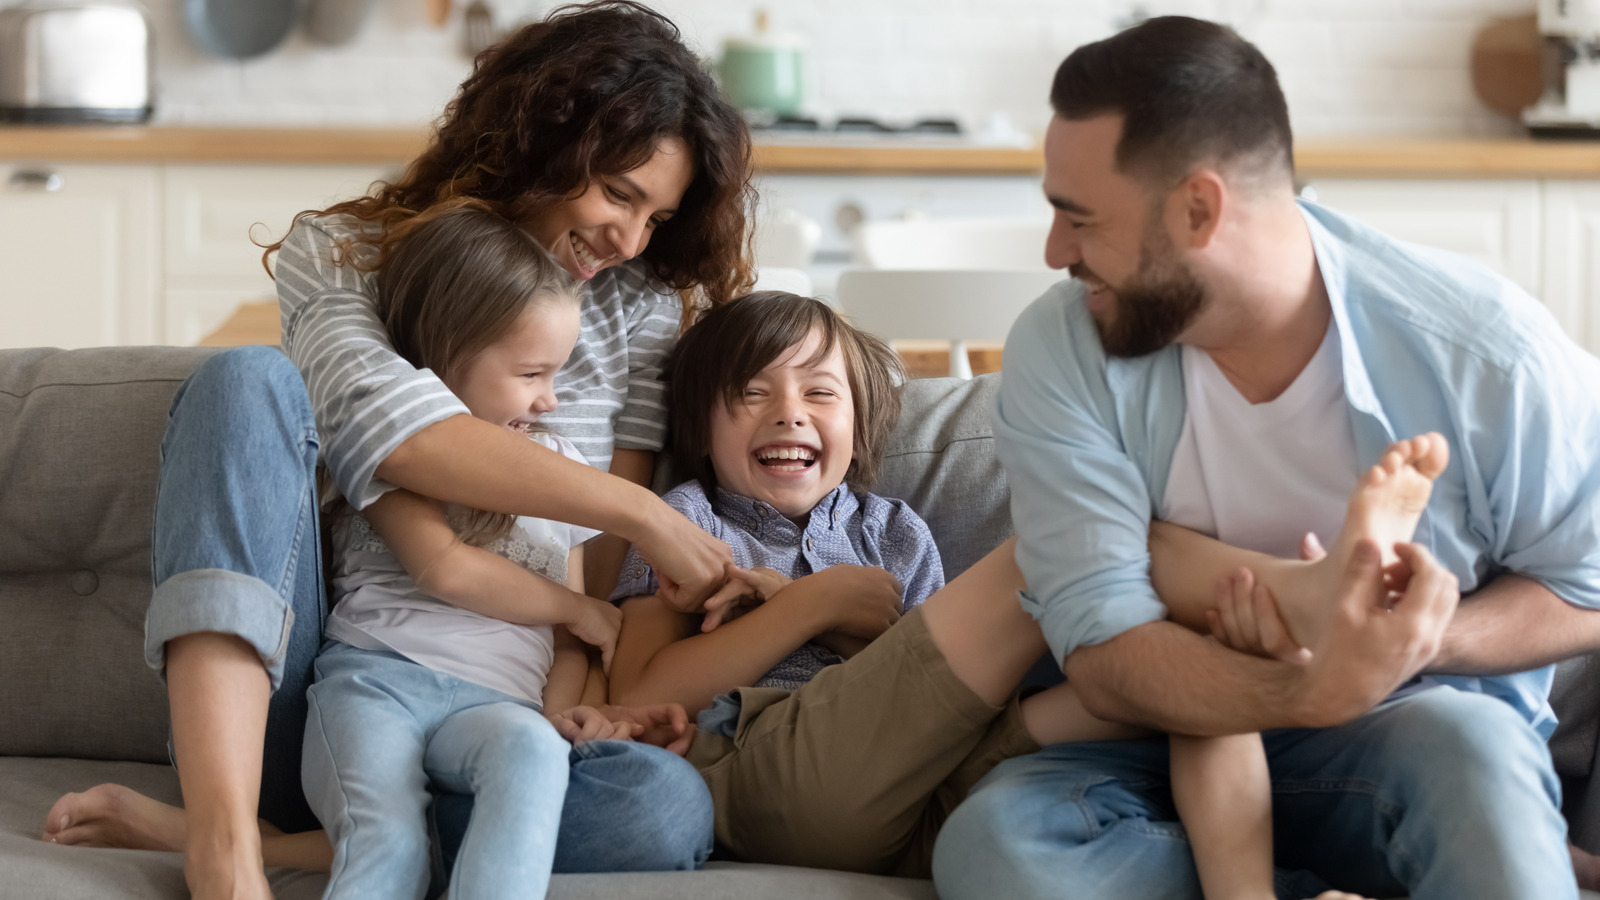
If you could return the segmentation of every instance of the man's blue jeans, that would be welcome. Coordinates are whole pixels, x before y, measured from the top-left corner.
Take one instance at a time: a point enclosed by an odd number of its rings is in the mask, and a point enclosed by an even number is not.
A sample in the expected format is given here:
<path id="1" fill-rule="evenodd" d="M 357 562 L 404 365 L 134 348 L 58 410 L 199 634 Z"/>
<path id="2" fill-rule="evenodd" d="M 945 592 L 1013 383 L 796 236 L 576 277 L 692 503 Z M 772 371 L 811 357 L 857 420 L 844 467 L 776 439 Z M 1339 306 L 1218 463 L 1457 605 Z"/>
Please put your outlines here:
<path id="1" fill-rule="evenodd" d="M 307 714 L 306 698 L 326 614 L 315 488 L 318 437 L 306 388 L 292 362 L 275 348 L 251 347 L 220 352 L 198 367 L 175 396 L 163 445 L 153 538 L 154 591 L 146 620 L 146 658 L 157 671 L 164 670 L 166 642 L 190 633 L 217 632 L 241 637 L 257 651 L 273 685 L 264 747 L 260 816 L 289 833 L 318 827 L 301 790 L 301 758 Z M 554 860 L 556 872 L 690 869 L 705 861 L 711 843 L 711 805 L 705 784 L 689 763 L 658 748 L 610 742 L 573 763 Z M 449 802 L 456 813 L 440 824 L 445 843 L 459 844 L 469 798 Z M 596 840 L 596 823 L 605 823 L 604 840 Z"/>
<path id="2" fill-rule="evenodd" d="M 1560 808 L 1560 790 L 1544 740 L 1505 703 L 1489 697 L 1438 687 L 1385 702 L 1351 723 L 1332 728 L 1278 730 L 1263 735 L 1272 775 L 1278 897 L 1306 898 L 1332 887 L 1380 898 L 1409 894 L 1415 900 L 1572 900 L 1577 894 Z M 1150 898 L 1200 900 L 1201 892 L 1185 833 L 1177 819 L 1169 791 L 1167 741 L 1163 739 L 1055 745 L 1000 765 L 977 785 L 944 826 L 936 846 L 933 869 L 939 895 L 947 900 L 987 897 L 1030 898 Z"/>

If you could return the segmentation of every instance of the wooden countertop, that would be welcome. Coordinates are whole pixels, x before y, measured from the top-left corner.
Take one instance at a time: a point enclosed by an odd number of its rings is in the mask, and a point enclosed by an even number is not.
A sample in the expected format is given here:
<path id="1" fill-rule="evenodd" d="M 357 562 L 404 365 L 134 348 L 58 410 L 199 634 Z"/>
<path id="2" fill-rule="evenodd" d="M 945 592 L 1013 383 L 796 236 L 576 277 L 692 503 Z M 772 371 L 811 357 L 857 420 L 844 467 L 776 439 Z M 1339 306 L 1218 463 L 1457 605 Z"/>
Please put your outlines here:
<path id="1" fill-rule="evenodd" d="M 55 162 L 340 164 L 345 163 L 401 164 L 416 156 L 427 137 L 420 129 L 284 129 L 280 128 L 0 126 L 0 160 Z M 1296 157 L 1301 176 L 1495 178 L 1600 178 L 1600 142 L 1536 141 L 1530 139 L 1310 138 L 1298 142 Z M 1042 170 L 1042 151 L 1005 148 L 891 145 L 830 146 L 758 143 L 754 157 L 759 173 L 902 174 L 1032 174 Z"/>

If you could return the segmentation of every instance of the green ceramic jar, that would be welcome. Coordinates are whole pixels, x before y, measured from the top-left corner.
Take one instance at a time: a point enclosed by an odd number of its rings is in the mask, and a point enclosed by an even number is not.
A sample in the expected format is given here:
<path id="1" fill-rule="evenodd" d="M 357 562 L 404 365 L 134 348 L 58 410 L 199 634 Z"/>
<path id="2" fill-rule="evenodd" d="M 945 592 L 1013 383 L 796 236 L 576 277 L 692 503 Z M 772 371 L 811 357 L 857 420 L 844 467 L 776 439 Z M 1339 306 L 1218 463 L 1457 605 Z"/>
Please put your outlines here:
<path id="1" fill-rule="evenodd" d="M 767 30 L 765 14 L 757 14 L 757 31 L 753 36 L 727 39 L 718 66 L 719 76 L 731 102 L 741 109 L 777 115 L 794 115 L 800 111 L 804 99 L 803 76 L 804 41 L 798 37 L 775 34 Z"/>

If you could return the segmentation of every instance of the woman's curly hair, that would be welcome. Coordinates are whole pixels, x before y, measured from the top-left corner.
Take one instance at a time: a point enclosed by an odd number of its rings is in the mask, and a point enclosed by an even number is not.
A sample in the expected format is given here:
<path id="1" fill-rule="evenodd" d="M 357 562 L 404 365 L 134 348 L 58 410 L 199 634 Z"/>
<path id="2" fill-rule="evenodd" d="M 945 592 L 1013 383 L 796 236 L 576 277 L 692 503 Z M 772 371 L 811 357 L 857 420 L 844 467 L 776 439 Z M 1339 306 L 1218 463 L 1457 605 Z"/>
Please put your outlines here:
<path id="1" fill-rule="evenodd" d="M 675 215 L 656 230 L 641 256 L 657 283 L 684 295 L 686 320 L 699 304 L 720 305 L 753 282 L 748 252 L 748 218 L 753 202 L 750 135 L 741 114 L 725 99 L 709 70 L 684 44 L 673 22 L 632 0 L 601 0 L 587 4 L 563 6 L 483 52 L 440 120 L 428 146 L 395 183 L 378 182 L 370 195 L 299 215 L 348 214 L 378 225 L 377 254 L 353 254 L 345 247 L 340 262 L 364 269 L 380 268 L 391 246 L 424 220 L 432 207 L 463 195 L 478 198 L 511 221 L 527 222 L 558 202 L 578 195 L 596 178 L 624 174 L 650 161 L 663 139 L 681 139 L 694 159 L 694 174 Z M 268 245 L 263 261 L 282 244 Z"/>

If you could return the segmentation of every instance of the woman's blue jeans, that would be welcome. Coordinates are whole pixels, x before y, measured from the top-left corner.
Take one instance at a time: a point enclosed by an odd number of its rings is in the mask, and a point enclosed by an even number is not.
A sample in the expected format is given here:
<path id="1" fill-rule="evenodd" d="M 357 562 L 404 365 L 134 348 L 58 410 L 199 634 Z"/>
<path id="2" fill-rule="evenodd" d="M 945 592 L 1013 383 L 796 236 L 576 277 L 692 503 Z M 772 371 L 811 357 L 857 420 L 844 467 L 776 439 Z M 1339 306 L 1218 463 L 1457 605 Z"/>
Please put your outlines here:
<path id="1" fill-rule="evenodd" d="M 301 791 L 301 757 L 307 716 L 306 691 L 311 684 L 327 608 L 315 491 L 315 471 L 319 442 L 308 395 L 300 374 L 281 352 L 263 346 L 221 351 L 198 367 L 175 395 L 164 440 L 153 536 L 154 591 L 146 620 L 146 659 L 159 672 L 164 671 L 166 642 L 188 634 L 215 632 L 241 637 L 257 651 L 273 685 L 264 746 L 260 816 L 288 833 L 320 827 Z M 610 742 L 573 765 L 556 847 L 555 872 L 581 872 L 692 869 L 710 854 L 712 823 L 710 796 L 697 772 L 683 759 L 651 747 Z M 438 805 L 455 811 L 441 822 L 441 840 L 451 847 L 459 844 L 469 797 Z M 595 823 L 606 826 L 597 840 Z"/>

